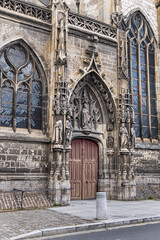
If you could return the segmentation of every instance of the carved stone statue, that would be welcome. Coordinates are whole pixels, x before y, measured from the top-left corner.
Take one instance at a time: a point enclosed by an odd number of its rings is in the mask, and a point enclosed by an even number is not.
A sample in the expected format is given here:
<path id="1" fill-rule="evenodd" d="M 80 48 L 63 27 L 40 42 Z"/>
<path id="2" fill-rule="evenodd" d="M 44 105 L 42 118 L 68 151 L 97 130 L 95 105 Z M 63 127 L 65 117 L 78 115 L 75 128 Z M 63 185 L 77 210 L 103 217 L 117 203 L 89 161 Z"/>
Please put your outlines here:
<path id="1" fill-rule="evenodd" d="M 71 122 L 70 116 L 68 114 L 66 122 L 66 145 L 70 145 L 71 141 L 73 128 Z"/>
<path id="2" fill-rule="evenodd" d="M 91 127 L 91 116 L 88 110 L 87 105 L 88 104 L 84 103 L 82 111 L 82 129 L 90 129 Z"/>
<path id="3" fill-rule="evenodd" d="M 112 149 L 114 145 L 114 139 L 112 135 L 110 134 L 112 133 L 109 133 L 108 138 L 108 144 L 107 145 L 109 149 Z"/>
<path id="4" fill-rule="evenodd" d="M 135 140 L 136 136 L 134 128 L 132 126 L 131 131 L 131 147 L 134 148 L 135 146 Z"/>
<path id="5" fill-rule="evenodd" d="M 63 127 L 62 122 L 63 121 L 60 120 L 56 121 L 56 122 L 54 126 L 54 131 L 53 138 L 54 144 L 62 144 L 62 131 Z"/>
<path id="6" fill-rule="evenodd" d="M 125 123 L 122 123 L 121 127 L 120 128 L 120 137 L 121 149 L 127 149 L 128 147 L 128 139 L 129 141 L 128 136 L 128 131 L 125 125 Z"/>

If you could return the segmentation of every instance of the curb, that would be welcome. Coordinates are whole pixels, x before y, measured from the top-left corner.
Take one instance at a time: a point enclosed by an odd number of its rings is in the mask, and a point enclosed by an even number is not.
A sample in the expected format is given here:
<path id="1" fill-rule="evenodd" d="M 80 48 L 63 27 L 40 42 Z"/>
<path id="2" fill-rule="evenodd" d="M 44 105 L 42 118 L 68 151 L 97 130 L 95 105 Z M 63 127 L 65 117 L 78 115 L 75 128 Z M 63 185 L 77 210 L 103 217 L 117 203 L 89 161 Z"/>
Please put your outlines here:
<path id="1" fill-rule="evenodd" d="M 10 238 L 10 240 L 14 240 L 27 239 L 42 237 L 49 236 L 57 235 L 67 233 L 71 233 L 84 231 L 89 230 L 93 230 L 106 228 L 119 226 L 126 225 L 142 223 L 157 221 L 160 221 L 160 216 L 155 216 L 157 217 L 152 217 L 136 218 L 120 220 L 106 220 L 102 222 L 86 224 L 84 224 L 73 226 L 68 226 L 55 228 L 43 229 L 24 234 L 14 237 Z"/>

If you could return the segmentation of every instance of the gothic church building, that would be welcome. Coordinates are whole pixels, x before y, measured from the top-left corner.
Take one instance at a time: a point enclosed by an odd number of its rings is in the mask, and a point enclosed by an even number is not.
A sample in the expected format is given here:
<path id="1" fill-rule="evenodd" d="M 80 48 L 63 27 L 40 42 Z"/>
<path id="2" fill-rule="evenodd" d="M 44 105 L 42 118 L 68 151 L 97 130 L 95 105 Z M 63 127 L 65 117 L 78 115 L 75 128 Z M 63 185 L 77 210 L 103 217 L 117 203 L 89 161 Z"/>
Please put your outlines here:
<path id="1" fill-rule="evenodd" d="M 48 190 L 48 197 L 55 203 L 67 205 L 71 199 L 95 199 L 97 190 L 106 192 L 108 199 L 127 200 L 136 199 L 138 186 L 160 185 L 160 0 L 147 0 L 143 1 L 135 0 L 58 0 L 0 0 L 0 188 L 1 192 L 11 191 L 16 188 L 25 191 Z"/>

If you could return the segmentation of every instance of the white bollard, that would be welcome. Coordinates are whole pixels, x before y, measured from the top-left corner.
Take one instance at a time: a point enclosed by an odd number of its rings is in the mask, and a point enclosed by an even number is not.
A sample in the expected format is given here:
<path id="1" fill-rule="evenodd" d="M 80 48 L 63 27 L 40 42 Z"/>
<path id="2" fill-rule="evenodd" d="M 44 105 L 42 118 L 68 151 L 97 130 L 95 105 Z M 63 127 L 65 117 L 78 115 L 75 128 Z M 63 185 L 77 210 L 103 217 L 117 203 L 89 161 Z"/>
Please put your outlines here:
<path id="1" fill-rule="evenodd" d="M 96 195 L 96 219 L 102 220 L 107 219 L 107 207 L 106 196 L 106 192 L 97 192 Z"/>

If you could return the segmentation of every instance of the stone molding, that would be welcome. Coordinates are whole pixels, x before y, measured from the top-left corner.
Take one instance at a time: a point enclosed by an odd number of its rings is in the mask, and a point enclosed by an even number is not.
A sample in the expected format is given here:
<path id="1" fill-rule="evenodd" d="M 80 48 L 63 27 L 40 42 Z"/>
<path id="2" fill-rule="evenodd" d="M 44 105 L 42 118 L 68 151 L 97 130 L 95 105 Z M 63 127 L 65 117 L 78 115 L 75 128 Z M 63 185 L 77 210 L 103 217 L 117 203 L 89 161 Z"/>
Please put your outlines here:
<path id="1" fill-rule="evenodd" d="M 33 17 L 43 21 L 50 24 L 52 19 L 52 12 L 49 10 L 45 8 L 36 6 L 29 3 L 23 2 L 19 0 L 0 0 L 0 7 L 3 8 L 19 13 Z"/>

